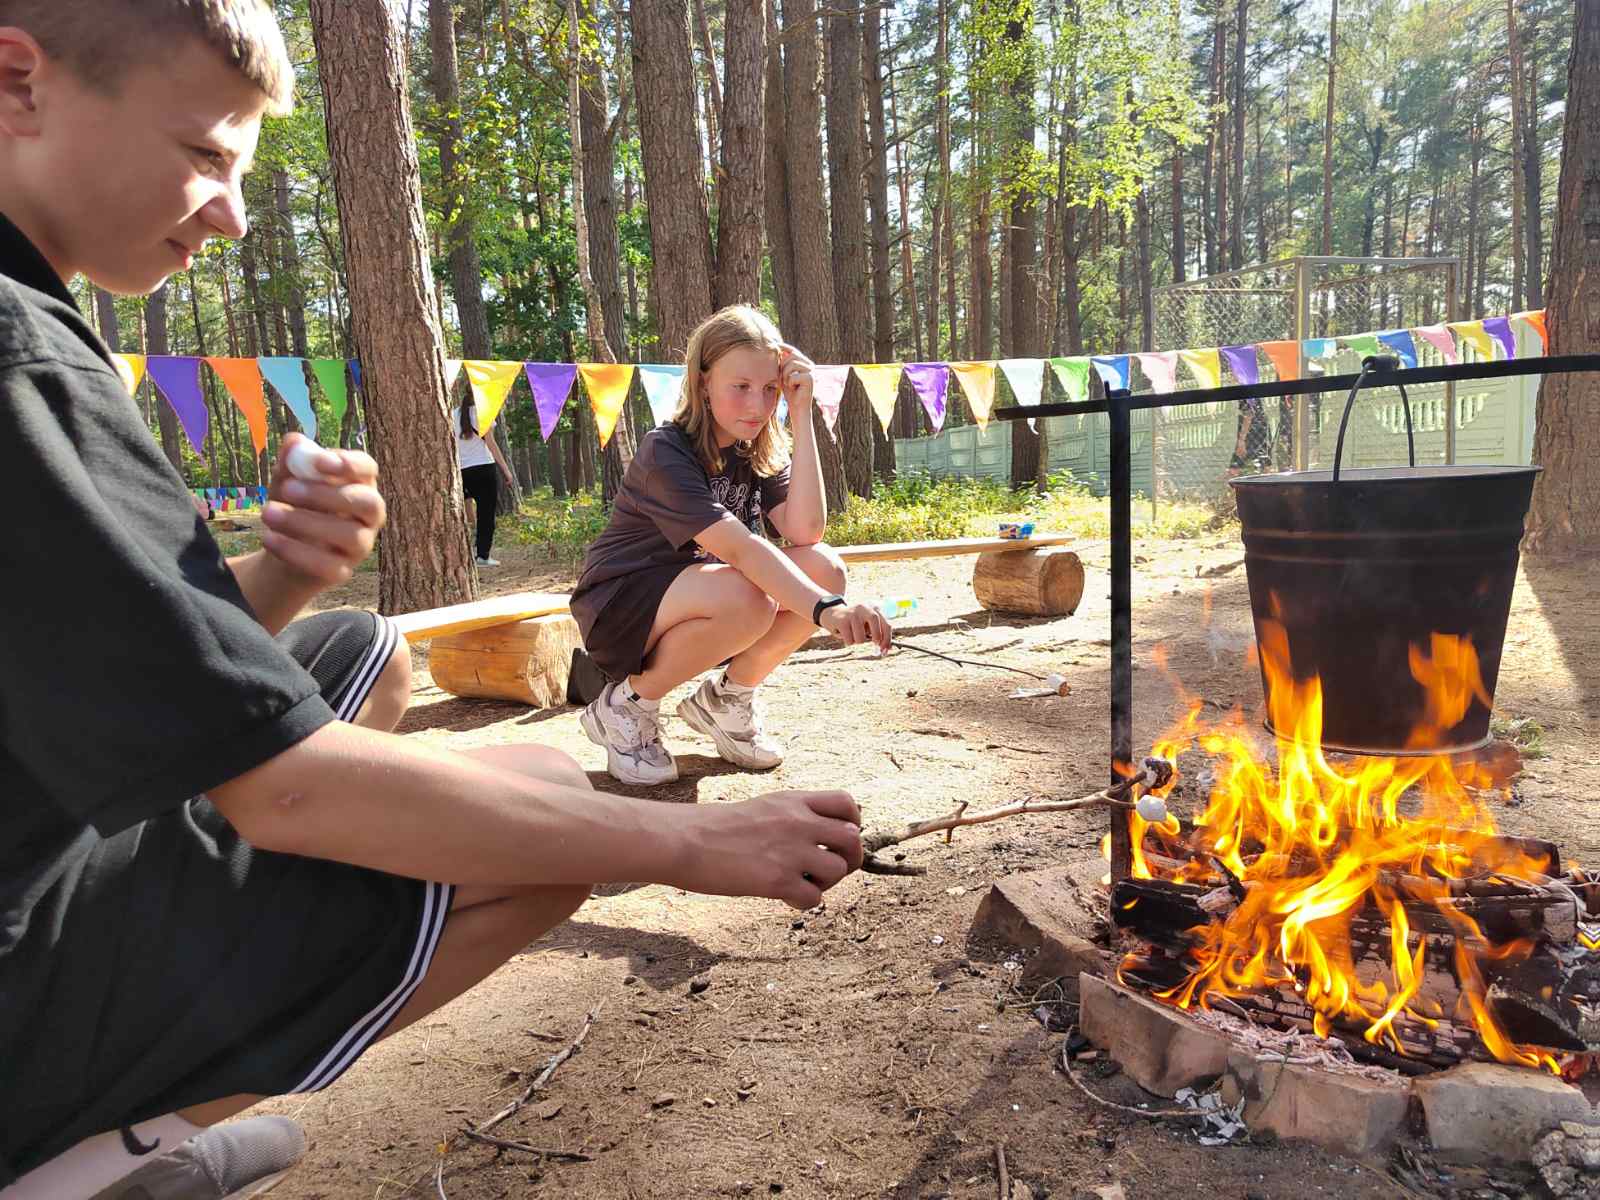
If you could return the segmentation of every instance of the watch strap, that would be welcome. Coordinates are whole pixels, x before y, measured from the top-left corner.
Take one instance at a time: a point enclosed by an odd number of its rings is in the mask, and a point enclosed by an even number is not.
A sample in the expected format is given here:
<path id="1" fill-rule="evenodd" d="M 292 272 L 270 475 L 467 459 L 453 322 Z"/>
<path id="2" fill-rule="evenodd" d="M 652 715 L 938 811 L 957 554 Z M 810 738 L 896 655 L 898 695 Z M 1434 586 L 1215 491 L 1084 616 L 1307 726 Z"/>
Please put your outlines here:
<path id="1" fill-rule="evenodd" d="M 813 624 L 820 627 L 820 619 L 823 611 L 828 608 L 845 604 L 845 598 L 836 594 L 826 596 L 819 600 L 814 607 L 812 617 Z"/>

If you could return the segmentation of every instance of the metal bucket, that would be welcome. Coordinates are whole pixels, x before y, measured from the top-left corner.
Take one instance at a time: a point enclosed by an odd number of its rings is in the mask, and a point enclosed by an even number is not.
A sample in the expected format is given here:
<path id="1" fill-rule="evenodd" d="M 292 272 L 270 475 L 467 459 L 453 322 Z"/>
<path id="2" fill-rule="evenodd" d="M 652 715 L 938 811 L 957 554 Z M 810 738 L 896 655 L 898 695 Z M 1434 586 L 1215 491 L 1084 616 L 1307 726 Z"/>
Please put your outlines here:
<path id="1" fill-rule="evenodd" d="M 1267 641 L 1265 623 L 1278 622 L 1286 632 L 1292 673 L 1297 680 L 1321 678 L 1324 748 L 1381 755 L 1457 753 L 1482 747 L 1490 740 L 1489 722 L 1518 562 L 1519 544 L 1537 467 L 1503 466 L 1416 467 L 1412 440 L 1409 467 L 1339 470 L 1345 431 L 1356 395 L 1370 374 L 1394 369 L 1394 359 L 1368 358 L 1344 408 L 1333 469 L 1250 476 L 1234 479 L 1250 596 L 1258 643 Z M 1409 744 L 1426 713 L 1426 693 L 1411 671 L 1411 647 L 1428 654 L 1434 632 L 1468 638 L 1477 655 L 1485 697 L 1474 698 L 1460 720 L 1421 745 Z M 1272 688 L 1263 660 L 1263 690 Z M 1411 442 L 1410 409 L 1406 401 L 1407 434 Z"/>

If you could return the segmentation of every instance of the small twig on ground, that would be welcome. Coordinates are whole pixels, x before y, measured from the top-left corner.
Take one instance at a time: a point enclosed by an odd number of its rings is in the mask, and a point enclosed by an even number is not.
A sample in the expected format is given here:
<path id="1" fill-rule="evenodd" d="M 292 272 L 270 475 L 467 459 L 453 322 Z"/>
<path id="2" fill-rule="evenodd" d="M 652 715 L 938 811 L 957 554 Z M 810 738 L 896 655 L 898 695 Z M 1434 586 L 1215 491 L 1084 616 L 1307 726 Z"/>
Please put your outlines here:
<path id="1" fill-rule="evenodd" d="M 1073 1069 L 1066 1042 L 1064 1041 L 1061 1056 L 1061 1064 L 1064 1072 L 1083 1094 L 1102 1106 L 1128 1114 L 1154 1119 L 1171 1119 L 1194 1120 L 1201 1116 L 1198 1112 L 1182 1109 L 1163 1109 L 1149 1110 L 1125 1105 L 1100 1097 L 1089 1090 Z"/>
<path id="2" fill-rule="evenodd" d="M 442 1184 L 442 1174 L 444 1162 L 444 1158 L 441 1154 L 436 1168 L 435 1183 L 439 1200 L 448 1200 L 448 1198 Z"/>
<path id="3" fill-rule="evenodd" d="M 499 1149 L 529 1153 L 551 1159 L 562 1161 L 587 1162 L 594 1161 L 593 1157 L 580 1153 L 538 1147 L 526 1142 L 499 1138 L 477 1132 L 469 1128 L 464 1128 L 463 1133 L 469 1140 L 493 1146 Z"/>
<path id="4" fill-rule="evenodd" d="M 496 1127 L 513 1115 L 530 1100 L 535 1093 L 544 1088 L 560 1065 L 577 1053 L 602 1008 L 603 1003 L 593 1009 L 586 1015 L 583 1026 L 572 1043 L 561 1051 L 551 1056 L 545 1067 L 516 1100 L 486 1121 L 468 1129 L 469 1136 L 481 1135 Z"/>
<path id="5" fill-rule="evenodd" d="M 890 876 L 922 876 L 927 874 L 926 867 L 905 863 L 895 863 L 882 861 L 869 853 L 864 858 L 861 868 L 863 873 Z"/>
<path id="6" fill-rule="evenodd" d="M 1010 1200 L 1011 1190 L 1003 1144 L 996 1143 L 995 1154 L 998 1178 L 998 1192 L 999 1200 Z"/>

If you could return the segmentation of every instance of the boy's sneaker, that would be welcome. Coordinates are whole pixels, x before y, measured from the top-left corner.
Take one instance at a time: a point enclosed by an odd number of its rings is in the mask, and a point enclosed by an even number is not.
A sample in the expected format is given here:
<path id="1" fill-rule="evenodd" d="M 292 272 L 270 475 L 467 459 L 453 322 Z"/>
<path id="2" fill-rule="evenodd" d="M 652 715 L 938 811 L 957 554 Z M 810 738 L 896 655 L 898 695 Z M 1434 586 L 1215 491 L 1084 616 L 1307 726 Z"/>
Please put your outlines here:
<path id="1" fill-rule="evenodd" d="M 763 708 L 754 698 L 755 689 L 733 688 L 724 689 L 716 679 L 706 679 L 698 690 L 679 704 L 676 712 L 693 729 L 713 739 L 721 757 L 744 768 L 761 770 L 774 768 L 784 760 L 783 745 L 768 735 L 763 727 Z"/>
<path id="2" fill-rule="evenodd" d="M 478 556 L 475 561 L 477 565 L 481 567 L 493 567 L 501 565 L 499 561 L 489 557 Z"/>
<path id="3" fill-rule="evenodd" d="M 207 1128 L 167 1154 L 153 1160 L 96 1195 L 95 1200 L 217 1200 L 258 1196 L 271 1189 L 305 1152 L 305 1138 L 299 1126 L 288 1117 L 269 1115 Z"/>
<path id="4" fill-rule="evenodd" d="M 661 742 L 658 705 L 636 702 L 627 696 L 619 684 L 611 683 L 580 715 L 580 725 L 591 741 L 607 750 L 607 770 L 614 778 L 626 783 L 649 786 L 678 779 L 677 764 Z"/>

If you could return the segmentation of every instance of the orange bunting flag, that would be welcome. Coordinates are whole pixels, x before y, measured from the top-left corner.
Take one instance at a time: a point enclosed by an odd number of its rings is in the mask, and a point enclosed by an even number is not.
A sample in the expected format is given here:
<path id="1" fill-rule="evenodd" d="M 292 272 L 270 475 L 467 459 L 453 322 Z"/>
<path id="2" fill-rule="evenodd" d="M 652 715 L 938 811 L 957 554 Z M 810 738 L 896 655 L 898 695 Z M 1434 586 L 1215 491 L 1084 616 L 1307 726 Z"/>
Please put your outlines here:
<path id="1" fill-rule="evenodd" d="M 620 417 L 635 373 L 635 365 L 627 363 L 579 363 L 578 368 L 589 394 L 601 448 L 604 449 L 613 433 Z"/>
<path id="2" fill-rule="evenodd" d="M 478 429 L 480 436 L 489 430 L 504 405 L 517 376 L 522 370 L 522 363 L 481 360 L 464 360 L 462 365 L 467 377 L 473 397 Z"/>
<path id="3" fill-rule="evenodd" d="M 1458 336 L 1464 344 L 1472 346 L 1478 353 L 1482 361 L 1489 362 L 1495 360 L 1494 343 L 1482 320 L 1448 323 L 1447 328 Z"/>
<path id="4" fill-rule="evenodd" d="M 114 365 L 130 394 L 135 393 L 145 373 L 146 356 L 139 354 L 126 354 L 114 353 L 112 356 Z"/>
<path id="5" fill-rule="evenodd" d="M 996 382 L 996 364 L 991 361 L 953 362 L 948 364 L 951 371 L 959 380 L 974 418 L 979 426 L 981 432 L 985 430 L 994 406 Z"/>
<path id="6" fill-rule="evenodd" d="M 1300 378 L 1300 346 L 1296 340 L 1263 342 L 1258 345 L 1274 368 L 1278 381 L 1292 381 Z"/>
<path id="7" fill-rule="evenodd" d="M 864 365 L 856 364 L 851 367 L 864 387 L 870 405 L 877 416 L 887 437 L 894 413 L 903 366 L 902 363 Z"/>
<path id="8" fill-rule="evenodd" d="M 1538 335 L 1544 350 L 1547 354 L 1549 340 L 1546 322 L 1546 313 L 1544 309 L 1519 312 L 1512 315 L 1512 320 L 1518 320 L 1526 322 Z"/>
<path id="9" fill-rule="evenodd" d="M 262 375 L 257 358 L 206 357 L 205 361 L 221 380 L 234 403 L 246 416 L 255 452 L 259 456 L 267 445 L 267 409 Z"/>
<path id="10" fill-rule="evenodd" d="M 1220 354 L 1217 347 L 1197 350 L 1188 349 L 1177 351 L 1181 360 L 1197 378 L 1203 388 L 1214 389 L 1221 386 L 1221 367 Z"/>

